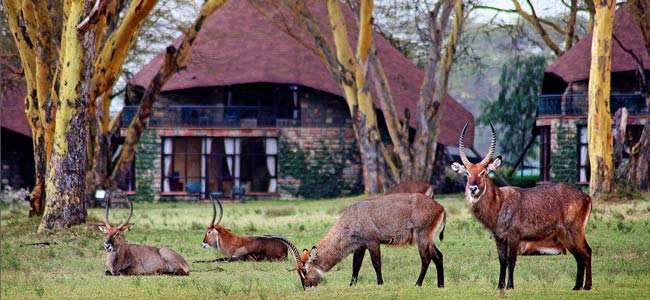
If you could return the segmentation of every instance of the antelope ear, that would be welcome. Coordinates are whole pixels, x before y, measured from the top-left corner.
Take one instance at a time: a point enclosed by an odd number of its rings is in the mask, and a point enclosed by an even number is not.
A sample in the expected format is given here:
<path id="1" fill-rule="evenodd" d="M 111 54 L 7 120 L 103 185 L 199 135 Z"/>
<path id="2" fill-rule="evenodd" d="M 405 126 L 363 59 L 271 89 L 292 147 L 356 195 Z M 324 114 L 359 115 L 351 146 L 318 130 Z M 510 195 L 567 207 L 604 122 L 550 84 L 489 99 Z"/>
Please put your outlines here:
<path id="1" fill-rule="evenodd" d="M 487 167 L 488 172 L 489 171 L 493 171 L 495 170 L 501 165 L 502 161 L 501 156 L 497 156 Z"/>
<path id="2" fill-rule="evenodd" d="M 305 255 L 303 254 L 310 252 L 306 249 L 303 249 L 303 253 L 302 251 L 303 255 Z"/>
<path id="3" fill-rule="evenodd" d="M 311 250 L 310 256 L 308 262 L 313 262 L 317 257 L 317 250 L 316 246 L 313 246 Z"/>
<path id="4" fill-rule="evenodd" d="M 133 228 L 134 223 L 129 223 L 131 224 L 124 225 L 121 229 L 121 231 L 126 232 L 128 232 L 132 230 Z"/>
<path id="5" fill-rule="evenodd" d="M 97 227 L 99 231 L 103 233 L 107 233 L 107 230 L 106 225 L 104 225 L 98 224 Z"/>
<path id="6" fill-rule="evenodd" d="M 468 172 L 464 165 L 461 164 L 457 162 L 452 162 L 450 165 L 451 170 L 459 174 L 466 175 L 467 177 L 468 173 Z"/>

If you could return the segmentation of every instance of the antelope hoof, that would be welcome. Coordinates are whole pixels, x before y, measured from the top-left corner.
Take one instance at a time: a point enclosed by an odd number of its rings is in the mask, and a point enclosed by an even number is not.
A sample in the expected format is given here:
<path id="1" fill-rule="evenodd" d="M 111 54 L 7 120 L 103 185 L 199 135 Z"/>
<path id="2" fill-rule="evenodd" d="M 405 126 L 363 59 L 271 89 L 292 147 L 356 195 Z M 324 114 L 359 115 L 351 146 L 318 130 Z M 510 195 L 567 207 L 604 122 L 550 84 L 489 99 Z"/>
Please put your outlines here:
<path id="1" fill-rule="evenodd" d="M 575 291 L 582 290 L 582 287 L 580 286 L 576 286 L 572 289 Z"/>
<path id="2" fill-rule="evenodd" d="M 112 273 L 110 271 L 106 270 L 104 275 L 107 276 L 112 276 Z"/>

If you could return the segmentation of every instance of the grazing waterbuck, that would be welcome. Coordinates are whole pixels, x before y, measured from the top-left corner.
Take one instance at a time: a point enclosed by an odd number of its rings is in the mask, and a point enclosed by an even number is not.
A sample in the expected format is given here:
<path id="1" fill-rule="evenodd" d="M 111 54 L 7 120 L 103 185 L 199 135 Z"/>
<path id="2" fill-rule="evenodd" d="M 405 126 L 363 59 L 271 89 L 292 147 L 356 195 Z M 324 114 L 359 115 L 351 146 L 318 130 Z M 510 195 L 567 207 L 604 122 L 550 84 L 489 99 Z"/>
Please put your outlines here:
<path id="1" fill-rule="evenodd" d="M 226 228 L 220 225 L 223 215 L 223 208 L 220 200 L 216 199 L 219 206 L 219 218 L 215 226 L 216 214 L 216 205 L 214 199 L 212 199 L 213 213 L 213 217 L 207 230 L 202 243 L 203 248 L 215 247 L 227 258 L 212 260 L 215 261 L 225 261 L 248 260 L 252 261 L 273 260 L 284 260 L 287 256 L 287 246 L 282 242 L 274 238 L 266 237 L 249 237 L 237 235 Z"/>
<path id="2" fill-rule="evenodd" d="M 116 227 L 111 226 L 109 222 L 109 203 L 106 204 L 105 221 L 104 225 L 97 225 L 99 230 L 106 234 L 106 238 L 104 248 L 107 253 L 107 259 L 105 265 L 105 275 L 155 275 L 160 274 L 183 275 L 188 275 L 190 270 L 188 265 L 184 259 L 178 254 L 172 250 L 167 248 L 158 248 L 134 244 L 127 244 L 123 234 L 133 229 L 133 224 L 129 223 L 133 213 L 133 203 L 129 200 L 130 209 L 128 217 L 123 223 Z"/>
<path id="3" fill-rule="evenodd" d="M 442 242 L 446 220 L 444 208 L 435 201 L 423 194 L 415 193 L 399 193 L 357 202 L 345 209 L 338 220 L 319 242 L 309 250 L 304 249 L 301 256 L 295 246 L 286 239 L 278 238 L 289 245 L 303 288 L 315 287 L 322 281 L 324 272 L 328 271 L 351 253 L 354 253 L 353 260 L 352 277 L 350 285 L 356 284 L 366 249 L 369 251 L 372 264 L 375 270 L 378 284 L 383 284 L 381 269 L 380 244 L 399 246 L 417 243 L 421 260 L 421 270 L 415 285 L 421 286 L 429 265 L 432 260 L 437 268 L 438 287 L 444 287 L 443 255 L 434 244 L 434 236 L 436 231 L 440 229 L 439 237 Z"/>
<path id="4" fill-rule="evenodd" d="M 459 141 L 459 152 L 462 163 L 452 162 L 450 167 L 454 171 L 467 177 L 465 196 L 465 202 L 472 215 L 489 230 L 496 242 L 500 265 L 498 289 L 504 289 L 506 267 L 508 271 L 507 289 L 514 289 L 513 274 L 521 242 L 544 241 L 552 243 L 557 240 L 574 256 L 577 263 L 577 272 L 574 290 L 591 289 L 592 285 L 591 260 L 592 251 L 585 238 L 585 230 L 592 204 L 590 196 L 571 186 L 563 183 L 539 186 L 527 189 L 512 187 L 495 187 L 488 174 L 501 166 L 501 156 L 492 159 L 496 145 L 496 135 L 493 128 L 490 148 L 485 158 L 477 164 L 471 163 L 466 156 L 464 146 L 464 137 L 468 124 L 466 124 L 461 133 Z M 553 248 L 562 250 L 564 248 L 556 246 Z"/>

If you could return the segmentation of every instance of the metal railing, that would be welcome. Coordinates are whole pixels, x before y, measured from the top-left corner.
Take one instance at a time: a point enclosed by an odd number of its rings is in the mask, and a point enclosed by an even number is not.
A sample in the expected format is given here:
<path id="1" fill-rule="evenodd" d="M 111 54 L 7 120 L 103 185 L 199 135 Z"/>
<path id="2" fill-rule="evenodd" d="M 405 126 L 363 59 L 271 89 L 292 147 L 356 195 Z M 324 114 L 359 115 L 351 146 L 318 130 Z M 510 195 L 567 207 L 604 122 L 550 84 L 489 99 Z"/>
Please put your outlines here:
<path id="1" fill-rule="evenodd" d="M 540 95 L 538 105 L 538 115 L 565 115 L 570 116 L 583 115 L 587 115 L 588 109 L 588 94 L 572 94 L 570 95 Z M 627 107 L 629 115 L 644 115 L 650 113 L 649 109 L 642 94 L 610 94 L 610 110 L 613 115 L 620 107 Z"/>
<path id="2" fill-rule="evenodd" d="M 275 127 L 279 126 L 286 127 L 293 127 L 300 126 L 300 119 L 279 118 L 272 107 L 254 106 L 182 106 L 166 106 L 162 107 L 158 106 L 153 108 L 149 121 L 148 126 L 153 127 Z M 124 106 L 122 113 L 122 126 L 127 127 L 135 116 L 138 106 Z"/>

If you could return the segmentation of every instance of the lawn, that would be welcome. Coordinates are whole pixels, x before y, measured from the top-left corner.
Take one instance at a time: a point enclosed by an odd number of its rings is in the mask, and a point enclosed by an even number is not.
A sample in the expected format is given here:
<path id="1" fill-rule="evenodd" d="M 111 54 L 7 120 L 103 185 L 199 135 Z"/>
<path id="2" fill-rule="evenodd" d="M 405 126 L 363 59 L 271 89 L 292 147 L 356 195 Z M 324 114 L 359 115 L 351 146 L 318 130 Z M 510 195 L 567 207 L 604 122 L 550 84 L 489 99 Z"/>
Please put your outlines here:
<path id="1" fill-rule="evenodd" d="M 1 299 L 374 299 L 650 299 L 650 201 L 646 198 L 620 203 L 594 203 L 586 236 L 593 249 L 593 291 L 573 292 L 576 263 L 571 255 L 538 257 L 520 257 L 515 272 L 516 290 L 503 292 L 496 291 L 498 267 L 496 248 L 485 229 L 469 215 L 459 196 L 436 196 L 449 213 L 444 243 L 436 242 L 444 255 L 445 271 L 445 289 L 435 288 L 435 268 L 432 263 L 422 288 L 414 286 L 420 267 L 416 246 L 398 248 L 382 247 L 384 286 L 377 286 L 368 254 L 365 258 L 358 284 L 352 288 L 348 286 L 351 275 L 351 255 L 325 274 L 325 282 L 313 290 L 303 291 L 296 273 L 286 271 L 293 267 L 291 261 L 270 262 L 198 263 L 193 262 L 219 257 L 215 249 L 201 249 L 203 235 L 211 216 L 210 203 L 135 203 L 134 230 L 126 234 L 126 241 L 160 247 L 170 247 L 182 255 L 190 264 L 191 274 L 186 277 L 158 276 L 108 277 L 104 275 L 105 253 L 103 249 L 104 236 L 91 225 L 78 226 L 64 232 L 41 235 L 35 233 L 38 221 L 25 218 L 26 210 L 11 214 L 3 207 L 1 219 Z M 279 234 L 289 238 L 301 249 L 312 247 L 336 220 L 341 210 L 361 197 L 327 200 L 283 201 L 251 201 L 244 203 L 225 203 L 222 225 L 241 235 Z M 114 209 L 111 215 L 112 223 L 119 224 L 127 215 L 129 209 Z M 103 209 L 89 209 L 89 225 L 103 219 Z M 28 245 L 48 241 L 50 246 Z"/>

